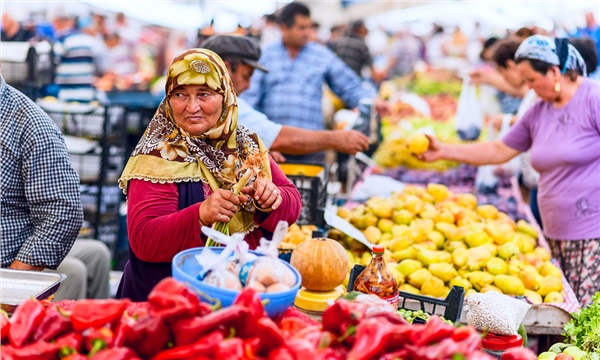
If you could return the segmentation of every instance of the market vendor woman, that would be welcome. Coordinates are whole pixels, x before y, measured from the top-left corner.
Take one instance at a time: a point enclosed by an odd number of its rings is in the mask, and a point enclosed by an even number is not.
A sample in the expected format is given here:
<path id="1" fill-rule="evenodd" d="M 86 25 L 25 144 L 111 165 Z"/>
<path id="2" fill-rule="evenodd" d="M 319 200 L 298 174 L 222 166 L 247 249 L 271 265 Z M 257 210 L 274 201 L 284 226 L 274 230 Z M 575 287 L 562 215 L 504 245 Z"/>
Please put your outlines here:
<path id="1" fill-rule="evenodd" d="M 251 248 L 255 248 L 262 236 L 269 237 L 279 220 L 295 223 L 300 213 L 301 201 L 298 191 L 269 156 L 258 136 L 248 129 L 237 124 L 237 101 L 229 75 L 221 58 L 213 52 L 205 49 L 190 49 L 177 56 L 170 65 L 166 87 L 166 96 L 132 154 L 119 181 L 128 198 L 128 230 L 130 245 L 129 257 L 116 297 L 127 297 L 134 301 L 145 301 L 148 294 L 157 282 L 171 274 L 171 261 L 178 252 L 195 247 L 203 246 L 206 239 L 201 233 L 200 226 L 210 226 L 216 222 L 229 222 L 230 232 L 244 232 Z M 247 171 L 253 171 L 248 184 L 236 196 L 233 190 Z"/>
<path id="2" fill-rule="evenodd" d="M 522 152 L 530 150 L 532 166 L 540 173 L 538 201 L 545 234 L 551 246 L 553 255 L 559 262 L 578 299 L 583 305 L 591 303 L 592 296 L 600 290 L 600 88 L 586 77 L 586 66 L 580 54 L 566 39 L 552 39 L 538 34 L 523 40 L 515 55 L 515 61 L 521 74 L 541 100 L 534 104 L 512 128 L 502 140 L 464 145 L 443 144 L 433 139 L 427 152 L 421 156 L 426 160 L 448 159 L 478 165 L 504 163 Z"/>

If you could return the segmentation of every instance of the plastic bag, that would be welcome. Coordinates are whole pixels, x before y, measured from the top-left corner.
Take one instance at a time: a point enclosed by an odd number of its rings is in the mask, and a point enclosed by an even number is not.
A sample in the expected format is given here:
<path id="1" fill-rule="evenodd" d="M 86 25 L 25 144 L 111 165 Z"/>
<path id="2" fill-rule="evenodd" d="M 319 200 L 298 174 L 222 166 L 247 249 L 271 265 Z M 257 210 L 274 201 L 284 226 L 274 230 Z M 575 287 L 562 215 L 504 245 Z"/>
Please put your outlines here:
<path id="1" fill-rule="evenodd" d="M 230 264 L 229 258 L 232 254 L 237 243 L 242 242 L 244 238 L 243 234 L 235 234 L 230 237 L 229 244 L 223 249 L 221 253 L 217 255 L 214 251 L 209 248 L 204 248 L 201 254 L 196 255 L 197 263 L 203 268 L 197 276 L 198 279 L 208 284 L 221 288 L 239 291 L 243 288 L 238 276 L 229 270 Z M 213 232 L 218 232 L 207 227 L 203 227 L 202 230 L 207 236 L 214 236 Z M 219 233 L 224 236 L 226 235 Z"/>
<path id="2" fill-rule="evenodd" d="M 284 221 L 280 221 L 277 225 L 273 234 L 272 241 L 261 237 L 260 244 L 255 250 L 265 256 L 260 256 L 254 261 L 245 263 L 241 268 L 239 276 L 242 283 L 245 286 L 251 287 L 260 292 L 277 292 L 289 290 L 295 285 L 296 279 L 294 274 L 283 262 L 279 257 L 279 245 L 283 240 L 288 230 L 288 223 Z"/>
<path id="3" fill-rule="evenodd" d="M 487 332 L 498 335 L 516 335 L 523 320 L 531 305 L 525 302 L 494 291 L 483 293 L 475 293 L 470 295 L 466 298 L 467 308 L 467 315 L 466 313 L 467 324 L 474 327 L 478 330 Z"/>
<path id="4" fill-rule="evenodd" d="M 203 227 L 202 232 L 207 236 L 217 243 L 223 245 L 232 249 L 233 255 L 226 259 L 228 263 L 227 269 L 239 277 L 239 273 L 242 266 L 246 263 L 255 261 L 258 257 L 254 254 L 249 252 L 249 247 L 248 243 L 244 241 L 244 236 L 240 232 L 229 236 L 211 228 Z"/>
<path id="5" fill-rule="evenodd" d="M 457 133 L 462 140 L 471 141 L 478 139 L 481 132 L 483 121 L 483 115 L 475 86 L 469 82 L 469 78 L 465 77 L 457 106 L 457 109 L 455 118 Z"/>
<path id="6" fill-rule="evenodd" d="M 478 168 L 475 180 L 475 186 L 478 192 L 482 194 L 490 194 L 497 193 L 497 190 L 499 181 L 498 177 L 508 177 L 518 175 L 520 167 L 520 161 L 518 156 L 503 164 L 487 165 L 481 166 Z M 503 117 L 501 129 L 496 131 L 492 122 L 488 123 L 487 141 L 492 141 L 503 137 L 510 129 L 510 120 L 513 115 L 507 114 Z"/>

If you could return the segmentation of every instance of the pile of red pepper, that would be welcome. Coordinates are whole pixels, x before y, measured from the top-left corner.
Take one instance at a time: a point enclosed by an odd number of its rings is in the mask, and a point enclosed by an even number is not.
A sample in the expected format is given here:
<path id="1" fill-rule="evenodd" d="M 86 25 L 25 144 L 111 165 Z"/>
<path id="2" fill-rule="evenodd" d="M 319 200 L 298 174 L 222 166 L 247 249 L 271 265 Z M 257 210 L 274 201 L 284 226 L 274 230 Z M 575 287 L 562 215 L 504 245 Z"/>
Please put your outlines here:
<path id="1" fill-rule="evenodd" d="M 48 359 L 78 360 L 177 359 L 263 359 L 267 360 L 334 359 L 451 359 L 459 353 L 466 359 L 492 359 L 481 351 L 481 336 L 471 327 L 455 328 L 434 316 L 426 325 L 411 325 L 395 313 L 369 313 L 369 306 L 340 299 L 324 312 L 322 325 L 308 322 L 293 316 L 273 320 L 266 316 L 259 294 L 251 289 L 244 289 L 231 306 L 215 311 L 208 305 L 199 301 L 198 296 L 184 285 L 170 277 L 157 284 L 149 296 L 147 304 L 137 305 L 126 300 L 79 300 L 62 307 L 47 301 L 28 300 L 17 308 L 10 319 L 0 315 L 2 348 L 1 359 L 43 360 Z"/>

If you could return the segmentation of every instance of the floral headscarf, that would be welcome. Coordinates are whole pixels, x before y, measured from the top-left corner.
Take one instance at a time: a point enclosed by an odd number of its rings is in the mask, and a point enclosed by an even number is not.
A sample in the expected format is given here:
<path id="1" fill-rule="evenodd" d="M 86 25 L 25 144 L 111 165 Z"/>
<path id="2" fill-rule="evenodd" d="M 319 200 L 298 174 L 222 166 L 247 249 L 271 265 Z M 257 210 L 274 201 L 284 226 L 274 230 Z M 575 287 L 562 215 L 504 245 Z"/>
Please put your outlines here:
<path id="1" fill-rule="evenodd" d="M 515 54 L 515 60 L 524 59 L 539 60 L 559 67 L 564 74 L 566 70 L 575 70 L 579 72 L 584 76 L 587 76 L 585 62 L 581 55 L 573 45 L 569 44 L 567 39 L 555 39 L 541 35 L 533 35 L 524 40 L 518 48 Z"/>
<path id="2" fill-rule="evenodd" d="M 219 188 L 232 189 L 250 166 L 261 176 L 271 178 L 269 162 L 267 151 L 259 137 L 249 129 L 237 124 L 237 100 L 232 83 L 224 63 L 218 55 L 208 49 L 190 49 L 175 57 L 169 68 L 166 85 L 166 95 L 134 150 L 119 181 L 119 186 L 126 194 L 128 181 L 134 179 L 163 183 L 171 183 L 199 181 L 209 184 L 213 192 Z M 177 87 L 183 85 L 205 85 L 223 96 L 223 110 L 220 118 L 215 126 L 200 136 L 192 136 L 176 125 L 169 102 L 171 92 Z M 230 223 L 230 232 L 248 232 L 254 228 L 253 214 L 256 208 L 249 201 L 234 217 Z M 255 180 L 256 176 L 250 180 L 249 185 Z"/>

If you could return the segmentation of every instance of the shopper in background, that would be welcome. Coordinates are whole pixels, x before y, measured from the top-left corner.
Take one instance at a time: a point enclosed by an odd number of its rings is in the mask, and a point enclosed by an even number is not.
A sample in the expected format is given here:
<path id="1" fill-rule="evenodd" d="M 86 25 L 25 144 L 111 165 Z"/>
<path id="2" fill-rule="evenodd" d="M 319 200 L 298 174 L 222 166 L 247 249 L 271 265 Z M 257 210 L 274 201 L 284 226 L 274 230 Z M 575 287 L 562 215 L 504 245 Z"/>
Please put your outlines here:
<path id="1" fill-rule="evenodd" d="M 368 34 L 368 30 L 362 20 L 356 20 L 350 23 L 345 34 L 334 42 L 327 43 L 328 45 L 334 53 L 360 77 L 362 76 L 363 69 L 368 68 L 370 71 L 372 76 L 374 76 L 379 80 L 373 67 L 373 61 L 368 47 L 365 42 L 365 39 Z"/>
<path id="2" fill-rule="evenodd" d="M 254 109 L 263 113 L 271 120 L 280 124 L 314 130 L 324 130 L 325 125 L 322 109 L 323 85 L 327 84 L 332 91 L 343 100 L 349 108 L 356 108 L 362 99 L 371 99 L 375 97 L 374 91 L 365 90 L 362 86 L 360 78 L 330 50 L 323 45 L 310 41 L 312 23 L 309 8 L 299 2 L 291 2 L 279 11 L 279 20 L 283 37 L 281 42 L 274 43 L 264 48 L 260 61 L 270 72 L 254 72 L 250 87 L 242 96 Z M 285 154 L 288 160 L 324 163 L 325 157 L 322 152 L 309 155 L 297 156 Z M 380 100 L 375 103 L 375 108 L 384 113 L 390 112 L 388 104 Z"/>
<path id="3" fill-rule="evenodd" d="M 62 135 L 52 120 L 36 105 L 24 95 L 7 84 L 0 75 L 0 180 L 0 206 L 2 213 L 0 224 L 1 267 L 10 269 L 40 271 L 46 269 L 53 269 L 67 275 L 56 294 L 54 299 L 108 298 L 109 294 L 110 253 L 105 245 L 95 240 L 75 240 L 84 221 L 79 189 L 79 178 L 73 168 Z"/>
<path id="4" fill-rule="evenodd" d="M 517 50 L 515 60 L 521 74 L 540 99 L 511 129 L 503 139 L 491 142 L 463 145 L 444 144 L 431 137 L 430 149 L 421 156 L 426 161 L 445 159 L 478 165 L 503 163 L 524 151 L 531 150 L 531 163 L 540 174 L 538 198 L 545 234 L 551 246 L 553 256 L 558 260 L 565 275 L 583 306 L 589 304 L 593 296 L 600 288 L 600 181 L 600 88 L 593 81 L 584 78 L 586 71 L 585 62 L 577 50 L 564 39 L 553 39 L 545 36 L 536 35 L 526 39 Z"/>
<path id="5" fill-rule="evenodd" d="M 58 42 L 55 46 L 55 52 L 59 55 L 60 59 L 56 69 L 55 82 L 59 85 L 58 98 L 63 101 L 68 101 L 89 102 L 96 99 L 96 90 L 94 86 L 95 78 L 98 73 L 98 63 L 102 48 L 102 44 L 89 34 L 84 33 L 77 29 L 74 16 L 62 13 L 56 16 L 54 20 L 54 25 L 57 36 Z"/>
<path id="6" fill-rule="evenodd" d="M 593 40 L 596 46 L 597 52 L 600 52 L 600 27 L 596 21 L 593 13 L 588 11 L 585 15 L 585 19 L 586 27 L 578 28 L 573 37 L 580 38 L 589 38 Z"/>
<path id="7" fill-rule="evenodd" d="M 216 53 L 203 49 L 191 49 L 175 57 L 169 68 L 164 99 L 130 158 L 119 181 L 122 189 L 127 193 L 128 209 L 127 217 L 130 245 L 129 260 L 125 266 L 117 297 L 126 297 L 136 301 L 144 301 L 156 283 L 171 274 L 171 261 L 179 251 L 204 245 L 205 239 L 199 228 L 219 222 L 229 223 L 230 233 L 241 232 L 247 234 L 246 241 L 254 249 L 262 236 L 270 237 L 280 219 L 292 224 L 297 220 L 302 206 L 299 192 L 269 156 L 262 142 L 256 134 L 237 123 L 237 104 L 235 92 L 225 65 Z M 239 180 L 250 167 L 258 172 L 237 196 L 232 191 Z"/>
<path id="8" fill-rule="evenodd" d="M 279 124 L 269 120 L 267 116 L 255 110 L 242 98 L 238 98 L 239 123 L 256 132 L 269 150 L 282 153 L 298 155 L 308 154 L 331 149 L 344 153 L 354 154 L 359 151 L 364 151 L 368 149 L 369 141 L 367 137 L 360 132 L 352 130 L 310 130 Z M 240 95 L 250 87 L 250 79 L 255 69 L 265 72 L 269 71 L 258 62 L 261 52 L 260 47 L 253 39 L 243 36 L 221 35 L 215 35 L 202 44 L 202 47 L 213 51 L 220 55 L 226 65 L 234 86 L 236 94 Z"/>
<path id="9" fill-rule="evenodd" d="M 24 28 L 19 22 L 13 19 L 9 13 L 4 13 L 2 16 L 2 25 L 0 33 L 0 40 L 8 42 L 23 42 L 29 40 L 35 36 L 35 32 Z"/>
<path id="10" fill-rule="evenodd" d="M 597 70 L 598 62 L 598 53 L 595 42 L 591 38 L 587 38 L 578 38 L 570 39 L 571 44 L 575 47 L 582 56 L 585 62 L 588 73 L 588 78 L 596 81 L 600 81 L 600 75 Z"/>

